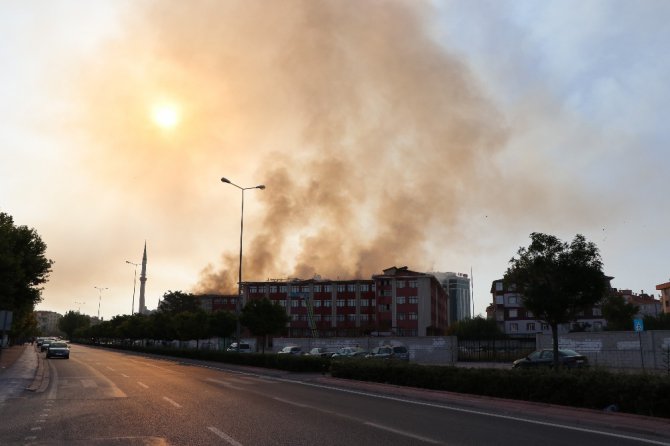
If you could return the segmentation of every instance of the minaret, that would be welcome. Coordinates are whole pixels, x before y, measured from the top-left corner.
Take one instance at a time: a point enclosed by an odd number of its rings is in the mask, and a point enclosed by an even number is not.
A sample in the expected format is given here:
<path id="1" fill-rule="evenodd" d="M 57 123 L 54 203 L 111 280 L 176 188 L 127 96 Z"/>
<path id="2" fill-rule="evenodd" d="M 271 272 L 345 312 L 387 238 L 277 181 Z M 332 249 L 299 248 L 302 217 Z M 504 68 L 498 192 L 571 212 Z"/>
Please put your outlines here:
<path id="1" fill-rule="evenodd" d="M 147 278 L 146 275 L 147 257 L 146 244 L 146 240 L 145 242 L 143 255 L 142 262 L 142 266 L 140 280 L 141 284 L 140 286 L 139 309 L 139 314 L 147 314 L 147 309 L 145 303 L 145 287 Z"/>

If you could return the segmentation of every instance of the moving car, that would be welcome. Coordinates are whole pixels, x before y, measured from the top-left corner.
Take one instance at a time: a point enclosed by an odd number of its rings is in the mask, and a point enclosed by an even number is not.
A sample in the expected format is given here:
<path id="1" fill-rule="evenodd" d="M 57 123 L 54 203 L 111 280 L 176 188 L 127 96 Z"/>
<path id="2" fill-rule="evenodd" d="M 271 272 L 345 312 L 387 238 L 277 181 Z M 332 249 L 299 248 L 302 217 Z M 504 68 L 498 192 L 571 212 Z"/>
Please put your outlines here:
<path id="1" fill-rule="evenodd" d="M 542 349 L 533 352 L 524 358 L 518 359 L 513 362 L 512 368 L 546 367 L 550 367 L 553 366 L 553 349 Z M 577 368 L 588 367 L 588 359 L 583 355 L 573 350 L 567 349 L 559 349 L 559 363 L 563 366 L 570 368 Z"/>
<path id="2" fill-rule="evenodd" d="M 252 351 L 250 344 L 242 342 L 238 343 L 239 342 L 234 342 L 225 350 L 228 352 L 247 353 L 251 353 Z"/>
<path id="3" fill-rule="evenodd" d="M 303 354 L 301 347 L 297 346 L 285 346 L 285 347 L 281 349 L 278 353 L 279 354 L 284 354 L 299 355 Z"/>
<path id="4" fill-rule="evenodd" d="M 70 348 L 66 342 L 52 341 L 49 345 L 46 351 L 46 358 L 54 358 L 61 357 L 59 358 L 69 359 L 70 352 Z"/>

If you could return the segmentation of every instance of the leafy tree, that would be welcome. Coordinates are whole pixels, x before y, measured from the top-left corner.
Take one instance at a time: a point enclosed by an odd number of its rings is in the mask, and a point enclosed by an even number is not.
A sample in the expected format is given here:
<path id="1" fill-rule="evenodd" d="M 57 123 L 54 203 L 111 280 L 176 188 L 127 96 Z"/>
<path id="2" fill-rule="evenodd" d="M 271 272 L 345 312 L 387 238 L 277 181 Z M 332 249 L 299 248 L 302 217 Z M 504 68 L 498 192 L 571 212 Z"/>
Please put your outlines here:
<path id="1" fill-rule="evenodd" d="M 219 310 L 209 315 L 209 324 L 212 335 L 224 338 L 228 338 L 232 336 L 236 329 L 236 323 L 237 319 L 235 315 L 229 311 Z"/>
<path id="2" fill-rule="evenodd" d="M 252 332 L 256 336 L 261 336 L 263 339 L 263 345 L 262 350 L 264 354 L 268 335 L 279 333 L 284 330 L 289 319 L 285 309 L 281 306 L 272 302 L 268 298 L 250 300 L 243 308 L 241 313 L 240 322 Z"/>
<path id="3" fill-rule="evenodd" d="M 500 329 L 495 320 L 491 319 L 487 319 L 481 316 L 474 317 L 476 318 L 462 320 L 455 323 L 448 327 L 446 335 L 457 336 L 459 340 L 476 340 L 501 339 L 505 337 L 505 335 Z"/>
<path id="4" fill-rule="evenodd" d="M 171 314 L 177 314 L 183 312 L 194 312 L 199 309 L 198 302 L 193 296 L 192 294 L 179 291 L 169 291 L 164 294 L 158 308 L 159 311 Z"/>
<path id="5" fill-rule="evenodd" d="M 58 326 L 60 330 L 64 332 L 69 339 L 73 338 L 76 331 L 79 330 L 88 328 L 90 325 L 90 320 L 89 316 L 73 311 L 68 311 L 58 322 Z"/>
<path id="6" fill-rule="evenodd" d="M 41 285 L 47 282 L 54 261 L 45 258 L 46 245 L 41 239 L 35 230 L 24 226 L 16 226 L 11 216 L 5 213 L 0 213 L 0 310 L 13 311 L 13 326 L 19 327 L 23 330 L 30 330 L 31 323 L 23 319 L 30 318 L 36 304 L 42 300 L 41 291 Z M 17 334 L 12 330 L 13 335 Z"/>
<path id="7" fill-rule="evenodd" d="M 177 336 L 179 340 L 183 341 L 195 339 L 199 348 L 199 340 L 209 336 L 210 330 L 209 332 L 208 315 L 201 309 L 191 312 L 183 312 L 176 314 L 173 320 L 175 325 Z"/>
<path id="8" fill-rule="evenodd" d="M 597 246 L 579 234 L 569 243 L 563 242 L 554 236 L 538 233 L 532 233 L 530 246 L 518 249 L 517 256 L 510 259 L 510 265 L 504 276 L 504 280 L 508 286 L 515 286 L 522 295 L 522 300 L 525 307 L 550 326 L 552 331 L 554 355 L 554 365 L 558 366 L 558 326 L 575 320 L 579 313 L 586 310 L 600 302 L 609 290 L 609 281 L 602 271 L 602 263 Z"/>
<path id="9" fill-rule="evenodd" d="M 634 316 L 639 312 L 639 307 L 633 304 L 626 302 L 622 295 L 612 292 L 602 301 L 602 313 L 607 322 L 607 329 L 610 330 L 629 331 L 633 329 L 633 322 Z"/>
<path id="10" fill-rule="evenodd" d="M 660 313 L 657 317 L 649 316 L 645 316 L 643 320 L 645 330 L 670 330 L 670 313 Z"/>

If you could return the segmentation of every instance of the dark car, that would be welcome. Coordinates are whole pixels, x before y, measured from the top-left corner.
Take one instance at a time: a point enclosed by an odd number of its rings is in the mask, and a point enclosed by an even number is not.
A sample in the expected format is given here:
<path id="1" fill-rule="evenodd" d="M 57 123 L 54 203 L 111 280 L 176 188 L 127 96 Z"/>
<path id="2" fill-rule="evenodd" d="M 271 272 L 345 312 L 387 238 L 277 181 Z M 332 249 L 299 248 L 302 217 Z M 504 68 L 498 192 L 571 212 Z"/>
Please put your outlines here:
<path id="1" fill-rule="evenodd" d="M 70 348 L 67 343 L 63 342 L 51 342 L 49 346 L 46 351 L 46 358 L 54 358 L 61 357 L 59 358 L 69 359 L 70 352 Z"/>
<path id="2" fill-rule="evenodd" d="M 55 340 L 51 339 L 44 339 L 40 345 L 40 351 L 43 352 L 47 351 L 49 347 L 50 343 L 55 342 Z"/>
<path id="3" fill-rule="evenodd" d="M 374 359 L 389 359 L 393 356 L 393 351 L 392 347 L 388 346 L 383 346 L 379 347 L 375 347 L 371 349 L 369 353 L 364 357 Z"/>
<path id="4" fill-rule="evenodd" d="M 514 361 L 512 367 L 517 368 L 542 367 L 549 367 L 553 366 L 554 357 L 553 356 L 553 349 L 541 349 L 533 352 L 524 358 L 519 359 Z M 575 368 L 588 367 L 588 359 L 583 355 L 573 350 L 567 349 L 559 349 L 559 363 L 563 366 L 570 368 Z"/>
<path id="5" fill-rule="evenodd" d="M 405 361 L 409 361 L 409 352 L 407 348 L 407 347 L 400 345 L 394 345 L 396 346 L 392 346 L 393 353 L 392 354 L 392 358 L 398 360 Z"/>

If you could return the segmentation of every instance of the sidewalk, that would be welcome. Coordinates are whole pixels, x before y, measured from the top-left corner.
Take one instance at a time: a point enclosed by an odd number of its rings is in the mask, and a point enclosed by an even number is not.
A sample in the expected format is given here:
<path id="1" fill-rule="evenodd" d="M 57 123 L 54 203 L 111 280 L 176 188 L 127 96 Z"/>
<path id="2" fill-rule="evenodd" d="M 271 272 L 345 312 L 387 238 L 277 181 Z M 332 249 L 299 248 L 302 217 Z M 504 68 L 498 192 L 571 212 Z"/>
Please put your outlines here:
<path id="1" fill-rule="evenodd" d="M 2 349 L 0 356 L 0 404 L 9 399 L 15 397 L 25 390 L 29 390 L 34 391 L 42 385 L 45 370 L 42 357 L 38 352 L 33 345 L 26 344 L 24 345 L 17 345 Z"/>
<path id="2" fill-rule="evenodd" d="M 29 344 L 24 345 L 16 345 L 6 348 L 0 349 L 0 375 L 4 374 L 4 372 L 10 368 L 23 354 L 27 348 L 35 348 Z"/>

